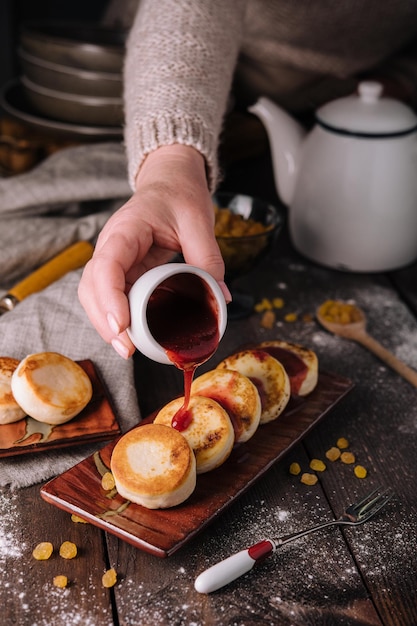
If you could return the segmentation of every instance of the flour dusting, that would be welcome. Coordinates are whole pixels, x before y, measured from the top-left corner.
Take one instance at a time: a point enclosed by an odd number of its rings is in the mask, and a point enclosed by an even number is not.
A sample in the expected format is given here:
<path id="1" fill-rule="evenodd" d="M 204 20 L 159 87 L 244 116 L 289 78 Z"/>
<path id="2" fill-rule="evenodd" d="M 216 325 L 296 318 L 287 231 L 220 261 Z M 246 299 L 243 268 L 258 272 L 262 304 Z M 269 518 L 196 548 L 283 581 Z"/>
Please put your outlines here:
<path id="1" fill-rule="evenodd" d="M 22 492 L 3 489 L 0 493 L 0 586 L 2 590 L 2 604 L 8 608 L 11 623 L 15 623 L 21 626 L 113 626 L 113 622 L 111 608 L 95 606 L 98 584 L 101 588 L 101 572 L 90 579 L 86 589 L 77 589 L 78 582 L 72 579 L 66 589 L 56 588 L 53 584 L 54 569 L 48 561 L 35 561 L 32 555 L 33 545 L 29 545 L 25 537 L 28 531 L 20 513 Z M 39 570 L 44 578 L 45 567 L 51 572 L 49 582 L 42 584 L 37 576 Z M 61 566 L 64 572 L 66 563 Z"/>
<path id="2" fill-rule="evenodd" d="M 18 497 L 16 493 L 0 493 L 0 509 L 1 513 L 0 520 L 0 570 L 4 576 L 7 570 L 6 565 L 9 560 L 20 558 L 26 549 L 26 544 L 22 541 L 21 534 L 19 530 L 19 524 L 17 502 Z M 7 580 L 3 582 L 7 585 Z"/>

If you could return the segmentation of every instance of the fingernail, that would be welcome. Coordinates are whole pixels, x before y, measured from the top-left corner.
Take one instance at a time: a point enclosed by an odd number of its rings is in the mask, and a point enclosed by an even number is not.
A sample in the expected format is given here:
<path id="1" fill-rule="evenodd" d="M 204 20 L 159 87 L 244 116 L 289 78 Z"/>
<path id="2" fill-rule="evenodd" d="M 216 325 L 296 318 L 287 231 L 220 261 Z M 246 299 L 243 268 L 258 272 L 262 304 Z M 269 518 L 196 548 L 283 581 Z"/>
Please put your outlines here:
<path id="1" fill-rule="evenodd" d="M 224 281 L 220 281 L 219 284 L 225 298 L 227 304 L 231 302 L 232 300 L 232 296 L 230 291 L 229 290 L 229 289 Z"/>
<path id="2" fill-rule="evenodd" d="M 114 349 L 121 357 L 125 359 L 129 359 L 129 352 L 128 348 L 124 345 L 120 339 L 116 338 L 111 341 L 111 344 Z"/>
<path id="3" fill-rule="evenodd" d="M 115 335 L 119 335 L 121 331 L 120 327 L 116 319 L 112 313 L 108 313 L 107 316 L 107 321 L 110 328 Z"/>

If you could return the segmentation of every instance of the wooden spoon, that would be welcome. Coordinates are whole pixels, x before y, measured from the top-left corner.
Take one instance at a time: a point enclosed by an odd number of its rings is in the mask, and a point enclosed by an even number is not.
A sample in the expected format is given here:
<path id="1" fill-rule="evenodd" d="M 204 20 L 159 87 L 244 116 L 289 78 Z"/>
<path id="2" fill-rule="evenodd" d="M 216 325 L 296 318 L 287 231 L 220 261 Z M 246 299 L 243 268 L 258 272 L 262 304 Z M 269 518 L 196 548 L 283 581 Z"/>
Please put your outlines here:
<path id="1" fill-rule="evenodd" d="M 396 357 L 366 332 L 366 317 L 363 311 L 357 306 L 338 301 L 332 303 L 336 307 L 342 307 L 347 314 L 349 321 L 334 321 L 328 318 L 332 316 L 326 316 L 326 305 L 330 303 L 325 303 L 318 308 L 316 312 L 317 319 L 322 326 L 330 332 L 338 336 L 355 341 L 365 347 L 374 354 L 387 365 L 394 370 L 415 387 L 417 387 L 417 372 Z"/>

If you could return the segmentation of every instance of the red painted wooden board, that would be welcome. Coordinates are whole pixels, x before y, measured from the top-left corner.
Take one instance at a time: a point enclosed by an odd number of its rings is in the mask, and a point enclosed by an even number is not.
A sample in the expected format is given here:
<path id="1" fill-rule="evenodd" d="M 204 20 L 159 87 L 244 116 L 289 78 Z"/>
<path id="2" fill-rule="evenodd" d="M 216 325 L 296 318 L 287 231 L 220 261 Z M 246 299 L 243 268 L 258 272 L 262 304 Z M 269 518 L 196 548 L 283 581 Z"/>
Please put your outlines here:
<path id="1" fill-rule="evenodd" d="M 196 489 L 187 501 L 176 507 L 163 510 L 150 510 L 135 504 L 129 503 L 116 493 L 112 495 L 101 488 L 101 475 L 99 469 L 102 463 L 108 468 L 115 442 L 110 443 L 99 452 L 100 459 L 97 463 L 97 456 L 93 455 L 47 483 L 41 490 L 42 497 L 47 501 L 66 511 L 73 513 L 145 551 L 160 557 L 169 556 L 180 548 L 224 511 L 231 503 L 248 489 L 276 462 L 280 459 L 314 427 L 353 387 L 352 381 L 336 375 L 320 372 L 317 388 L 306 398 L 292 402 L 277 420 L 260 426 L 255 434 L 248 442 L 236 445 L 227 461 L 217 469 L 198 476 Z M 154 418 L 151 416 L 140 423 L 149 423 Z"/>

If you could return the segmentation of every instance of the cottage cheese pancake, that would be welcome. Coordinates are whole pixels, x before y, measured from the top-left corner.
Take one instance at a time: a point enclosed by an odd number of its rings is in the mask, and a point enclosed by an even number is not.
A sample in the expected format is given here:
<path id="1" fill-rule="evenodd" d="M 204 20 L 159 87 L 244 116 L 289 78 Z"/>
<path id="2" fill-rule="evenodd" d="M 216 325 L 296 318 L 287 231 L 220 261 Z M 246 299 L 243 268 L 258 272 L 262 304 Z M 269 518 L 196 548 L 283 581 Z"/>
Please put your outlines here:
<path id="1" fill-rule="evenodd" d="M 214 399 L 197 396 L 191 396 L 188 408 L 191 419 L 189 425 L 180 433 L 186 438 L 196 457 L 197 474 L 205 473 L 219 466 L 227 459 L 231 452 L 234 444 L 234 432 L 232 423 L 227 413 Z M 154 424 L 163 424 L 171 427 L 173 417 L 182 406 L 184 398 L 180 397 L 172 401 L 163 407 L 154 420 Z"/>
<path id="2" fill-rule="evenodd" d="M 111 459 L 111 470 L 113 474 L 117 490 L 126 499 L 150 509 L 166 508 L 175 506 L 186 500 L 194 491 L 196 483 L 196 460 L 190 446 L 183 435 L 171 427 L 160 424 L 148 424 L 133 429 L 121 437 L 114 448 Z"/>
<path id="3" fill-rule="evenodd" d="M 316 386 L 318 381 L 318 360 L 315 352 L 305 347 L 289 342 L 280 340 L 262 342 L 258 347 L 268 353 L 282 363 L 290 379 L 291 391 L 293 395 L 305 396 L 312 392 Z"/>
<path id="4" fill-rule="evenodd" d="M 55 425 L 65 423 L 81 412 L 91 399 L 92 395 L 92 384 L 87 374 L 77 363 L 65 356 L 54 352 L 44 352 L 30 355 L 21 361 L 13 374 L 11 383 L 13 395 L 18 403 L 28 415 L 39 421 Z"/>
<path id="5" fill-rule="evenodd" d="M 229 415 L 234 429 L 236 442 L 244 442 L 249 440 L 256 431 L 260 421 L 261 411 L 261 402 L 257 387 L 245 376 L 236 370 L 214 369 L 196 378 L 191 387 L 191 394 L 203 396 L 213 399 L 221 405 Z"/>
<path id="6" fill-rule="evenodd" d="M 261 400 L 262 408 L 260 420 L 260 425 L 275 419 L 282 413 L 288 403 L 290 396 L 290 383 L 289 378 L 282 364 L 266 352 L 262 350 L 255 349 L 242 351 L 231 355 L 219 363 L 218 368 L 223 369 L 236 370 L 247 377 L 254 383 L 258 390 Z"/>
<path id="7" fill-rule="evenodd" d="M 11 381 L 13 373 L 19 364 L 19 360 L 9 357 L 0 357 L 0 424 L 9 424 L 20 420 L 26 415 L 24 411 L 15 400 L 11 387 Z"/>

